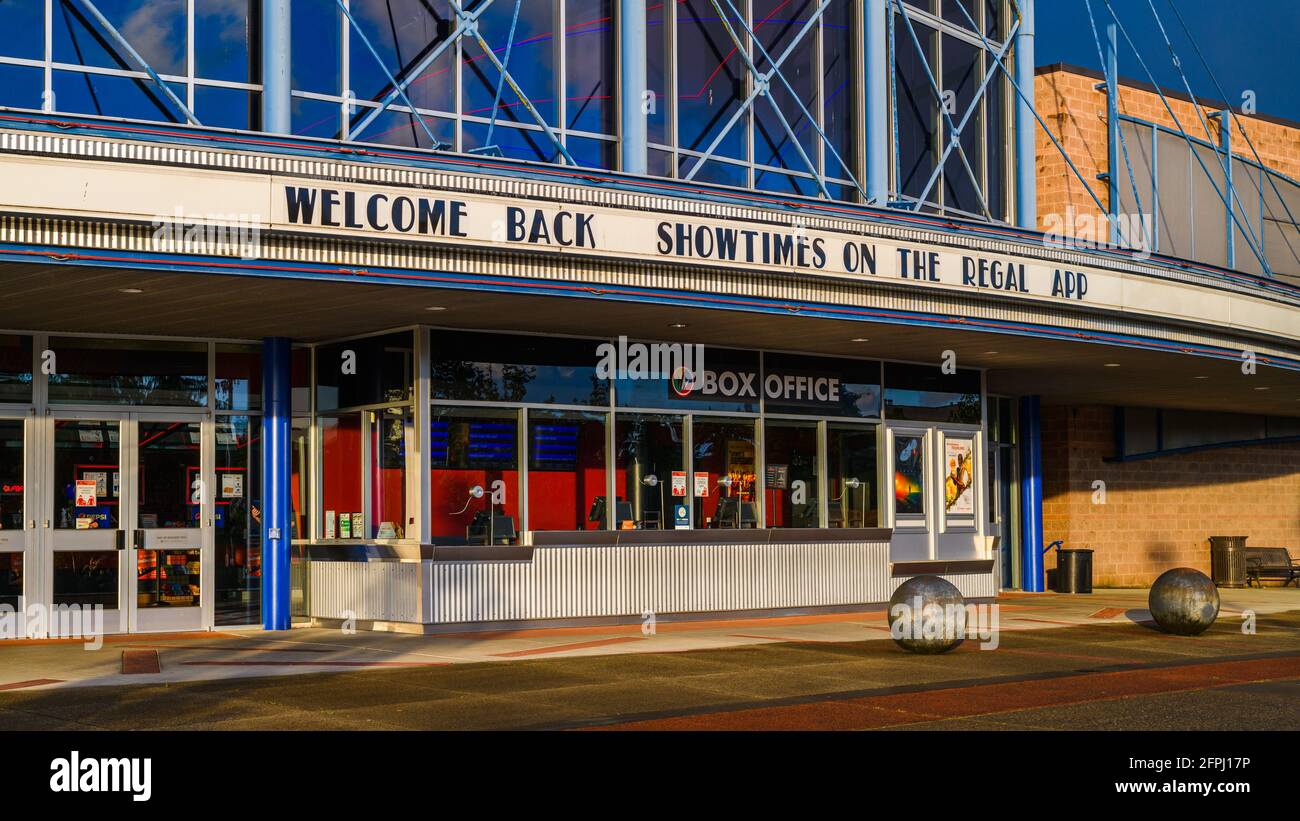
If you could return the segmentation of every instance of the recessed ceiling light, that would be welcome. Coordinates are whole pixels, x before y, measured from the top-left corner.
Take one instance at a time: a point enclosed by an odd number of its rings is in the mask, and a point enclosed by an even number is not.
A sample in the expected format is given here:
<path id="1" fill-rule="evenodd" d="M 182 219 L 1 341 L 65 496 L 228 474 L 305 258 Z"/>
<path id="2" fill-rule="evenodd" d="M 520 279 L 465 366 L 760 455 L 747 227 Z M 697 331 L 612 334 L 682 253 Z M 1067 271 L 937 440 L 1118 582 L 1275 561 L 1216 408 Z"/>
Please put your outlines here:
<path id="1" fill-rule="evenodd" d="M 985 355 L 997 355 L 999 352 L 995 350 L 990 350 L 988 351 L 984 351 Z"/>
<path id="2" fill-rule="evenodd" d="M 1258 386 L 1260 387 L 1255 387 L 1255 390 L 1259 391 L 1263 391 L 1270 390 L 1270 387 L 1266 386 Z"/>
<path id="3" fill-rule="evenodd" d="M 429 306 L 424 310 L 432 312 L 439 312 L 444 311 L 447 309 L 443 306 Z"/>
<path id="4" fill-rule="evenodd" d="M 871 341 L 869 338 L 861 337 L 856 337 L 849 340 L 850 342 L 859 343 L 863 343 Z"/>
<path id="5" fill-rule="evenodd" d="M 1199 375 L 1194 377 L 1194 379 L 1200 380 L 1207 379 L 1210 377 L 1203 375 Z"/>
<path id="6" fill-rule="evenodd" d="M 1104 363 L 1104 367 L 1112 368 L 1116 368 L 1121 367 L 1121 363 Z"/>
<path id="7" fill-rule="evenodd" d="M 682 329 L 688 327 L 688 323 L 677 322 L 679 323 L 671 323 L 668 327 L 676 329 Z"/>
<path id="8" fill-rule="evenodd" d="M 137 288 L 123 288 L 118 291 L 125 294 L 140 294 L 144 293 L 143 289 Z"/>

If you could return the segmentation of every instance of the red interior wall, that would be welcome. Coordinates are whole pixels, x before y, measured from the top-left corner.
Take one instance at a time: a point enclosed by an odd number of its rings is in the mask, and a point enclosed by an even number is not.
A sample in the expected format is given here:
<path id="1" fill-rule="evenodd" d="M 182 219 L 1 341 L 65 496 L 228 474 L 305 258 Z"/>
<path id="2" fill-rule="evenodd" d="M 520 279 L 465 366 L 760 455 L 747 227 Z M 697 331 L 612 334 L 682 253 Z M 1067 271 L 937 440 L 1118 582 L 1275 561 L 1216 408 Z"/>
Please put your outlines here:
<path id="1" fill-rule="evenodd" d="M 322 428 L 322 490 L 323 510 L 332 510 L 336 513 L 361 511 L 361 439 L 360 420 L 349 417 L 339 421 L 338 425 Z"/>
<path id="2" fill-rule="evenodd" d="M 478 511 L 487 509 L 493 481 L 500 479 L 506 484 L 506 499 L 504 504 L 496 507 L 497 515 L 507 515 L 515 519 L 516 529 L 520 527 L 518 494 L 519 474 L 517 470 L 447 469 L 433 469 L 431 473 L 431 535 L 436 536 L 465 537 L 467 528 Z M 470 500 L 468 489 L 476 484 L 484 487 L 485 495 L 482 499 Z M 457 514 L 468 500 L 470 504 L 462 513 Z"/>

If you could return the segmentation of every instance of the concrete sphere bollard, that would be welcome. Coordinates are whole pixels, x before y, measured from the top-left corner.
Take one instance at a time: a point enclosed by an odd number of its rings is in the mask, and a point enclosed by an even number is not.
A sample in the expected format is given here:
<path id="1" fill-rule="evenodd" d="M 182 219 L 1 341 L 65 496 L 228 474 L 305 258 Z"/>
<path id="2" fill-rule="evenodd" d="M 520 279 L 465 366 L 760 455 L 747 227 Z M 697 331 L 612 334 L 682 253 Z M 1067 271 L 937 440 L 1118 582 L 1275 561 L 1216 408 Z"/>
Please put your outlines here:
<path id="1" fill-rule="evenodd" d="M 934 575 L 924 575 L 911 578 L 899 586 L 890 600 L 887 613 L 891 635 L 898 646 L 911 652 L 922 654 L 937 654 L 946 652 L 961 644 L 965 634 L 965 601 L 959 590 L 946 580 Z"/>
<path id="2" fill-rule="evenodd" d="M 1216 620 L 1220 607 L 1220 599 L 1217 589 L 1209 577 L 1199 571 L 1189 568 L 1175 568 L 1165 572 L 1153 583 L 1148 600 L 1150 613 L 1158 626 L 1167 633 L 1189 636 L 1200 634 L 1209 628 Z"/>

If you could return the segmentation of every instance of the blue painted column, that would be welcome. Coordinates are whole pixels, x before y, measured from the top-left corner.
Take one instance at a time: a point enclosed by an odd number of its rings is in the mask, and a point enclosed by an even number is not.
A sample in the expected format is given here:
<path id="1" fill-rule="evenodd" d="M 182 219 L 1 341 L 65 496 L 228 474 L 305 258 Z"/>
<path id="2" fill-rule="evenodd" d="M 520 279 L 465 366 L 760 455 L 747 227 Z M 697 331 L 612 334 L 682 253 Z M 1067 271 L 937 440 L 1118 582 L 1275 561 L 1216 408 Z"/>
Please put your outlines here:
<path id="1" fill-rule="evenodd" d="M 261 27 L 261 57 L 263 90 L 262 97 L 262 130 L 269 133 L 291 134 L 291 0 L 262 0 Z"/>
<path id="2" fill-rule="evenodd" d="M 1014 70 L 1017 84 L 1024 96 L 1016 95 L 1017 103 L 1015 120 L 1016 222 L 1019 227 L 1037 230 L 1036 167 L 1036 130 L 1038 126 L 1033 111 L 1035 66 L 1034 45 L 1034 0 L 1021 0 L 1022 20 L 1015 39 L 1015 61 Z"/>
<path id="3" fill-rule="evenodd" d="M 1041 422 L 1041 400 L 1037 395 L 1020 398 L 1019 411 L 1019 431 L 1021 515 L 1021 581 L 1023 590 L 1031 592 L 1043 592 L 1045 588 L 1043 560 L 1044 535 L 1043 530 L 1043 509 Z"/>
<path id="4" fill-rule="evenodd" d="M 865 23 L 865 76 L 866 188 L 869 203 L 885 207 L 888 203 L 889 165 L 891 132 L 888 105 L 889 76 L 891 69 L 888 47 L 889 0 L 867 0 L 864 5 Z"/>
<path id="5" fill-rule="evenodd" d="M 647 89 L 647 44 L 646 3 L 642 0 L 620 0 L 619 10 L 621 143 L 621 170 L 629 174 L 646 175 L 648 167 L 648 114 L 644 107 L 652 102 L 655 106 L 666 105 L 669 101 L 661 100 L 646 101 L 645 96 Z"/>
<path id="6" fill-rule="evenodd" d="M 290 592 L 291 497 L 290 492 L 291 468 L 290 446 L 291 424 L 291 341 L 281 337 L 267 337 L 263 342 L 262 490 L 262 621 L 265 630 L 286 630 L 291 627 Z"/>

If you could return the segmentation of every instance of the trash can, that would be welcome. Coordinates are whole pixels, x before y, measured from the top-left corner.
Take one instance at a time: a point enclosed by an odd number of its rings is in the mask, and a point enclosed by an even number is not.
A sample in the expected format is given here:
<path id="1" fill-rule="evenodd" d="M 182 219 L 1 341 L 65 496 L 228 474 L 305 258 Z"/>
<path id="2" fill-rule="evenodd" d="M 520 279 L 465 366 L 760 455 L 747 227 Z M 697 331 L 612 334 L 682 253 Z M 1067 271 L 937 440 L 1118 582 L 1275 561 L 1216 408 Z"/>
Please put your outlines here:
<path id="1" fill-rule="evenodd" d="M 1214 584 L 1219 587 L 1240 588 L 1246 585 L 1245 552 L 1247 536 L 1211 536 L 1210 540 L 1211 550 L 1211 574 Z"/>
<path id="2" fill-rule="evenodd" d="M 1058 551 L 1056 575 L 1058 593 L 1092 593 L 1092 564 L 1093 550 L 1078 548 L 1065 549 L 1061 547 Z"/>

